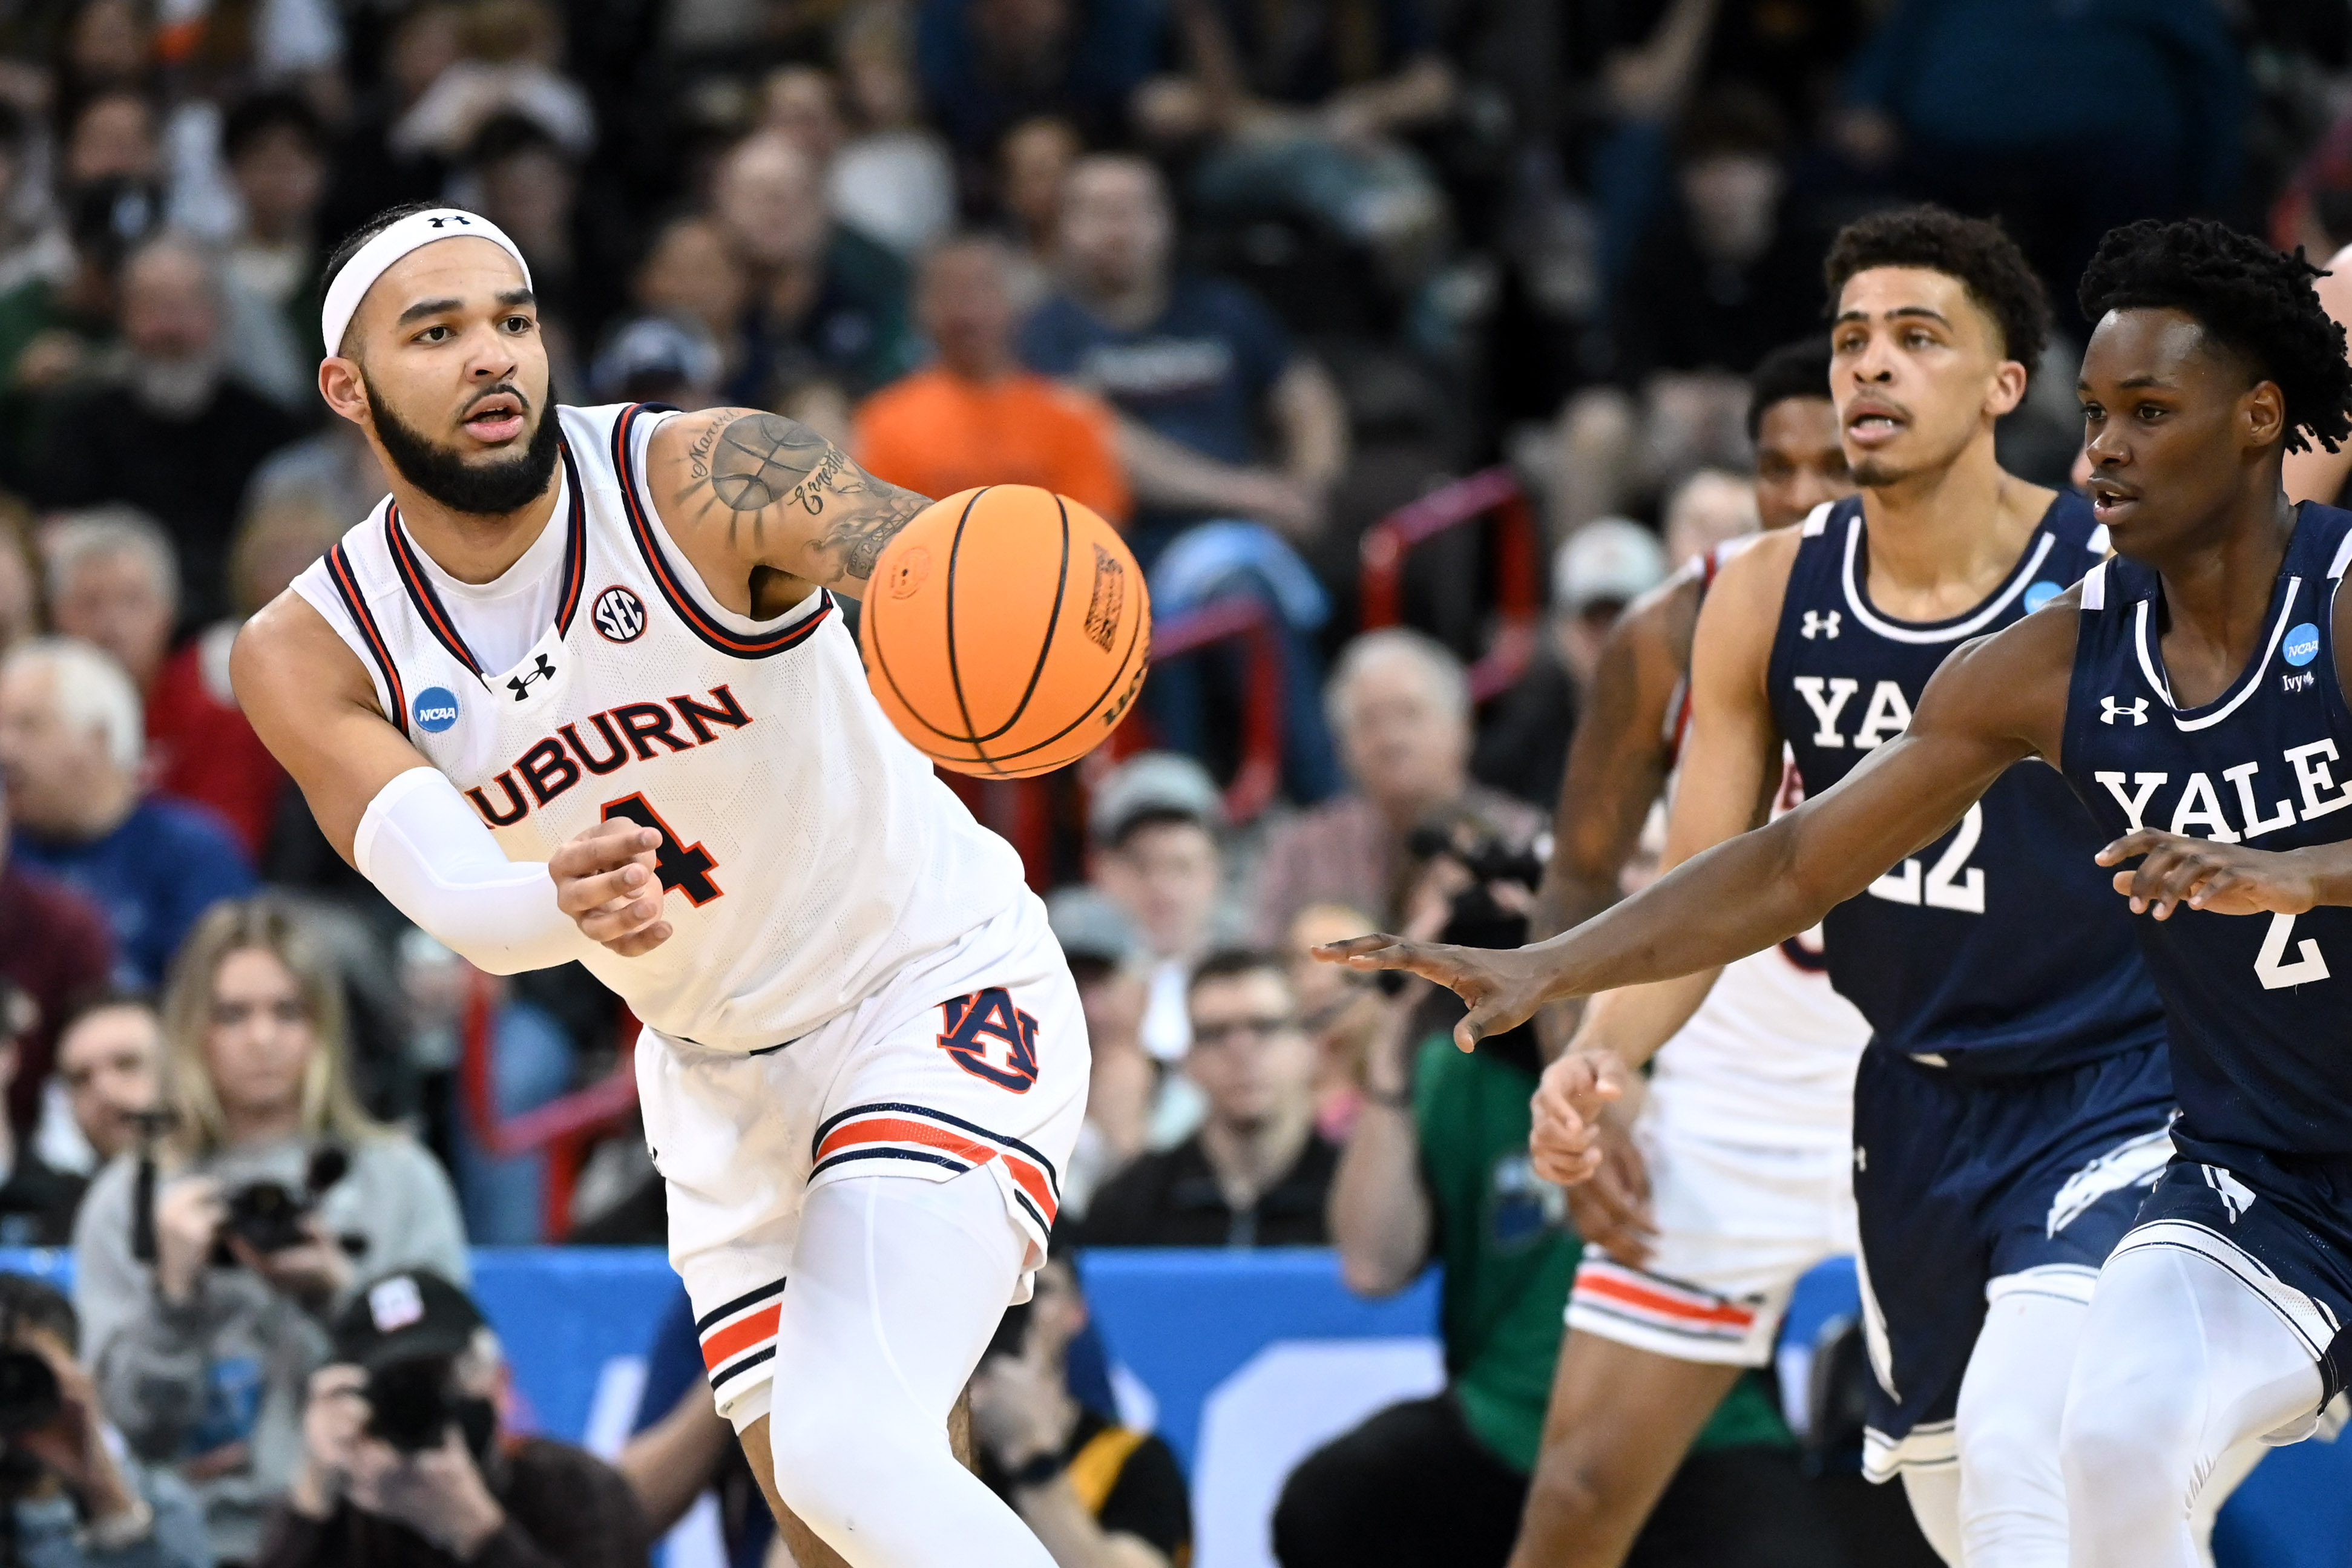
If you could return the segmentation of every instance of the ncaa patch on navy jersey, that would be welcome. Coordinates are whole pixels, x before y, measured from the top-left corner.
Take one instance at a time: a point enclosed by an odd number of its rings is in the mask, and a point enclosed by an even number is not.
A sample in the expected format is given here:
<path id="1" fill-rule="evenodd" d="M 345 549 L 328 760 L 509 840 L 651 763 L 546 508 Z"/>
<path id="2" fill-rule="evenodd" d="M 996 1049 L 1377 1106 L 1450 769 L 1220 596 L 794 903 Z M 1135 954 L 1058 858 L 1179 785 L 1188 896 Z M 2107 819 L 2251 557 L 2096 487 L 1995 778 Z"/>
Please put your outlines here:
<path id="1" fill-rule="evenodd" d="M 457 697 L 446 687 L 433 686 L 418 692 L 412 705 L 412 716 L 418 727 L 429 733 L 438 734 L 450 728 L 457 722 L 459 712 Z"/>

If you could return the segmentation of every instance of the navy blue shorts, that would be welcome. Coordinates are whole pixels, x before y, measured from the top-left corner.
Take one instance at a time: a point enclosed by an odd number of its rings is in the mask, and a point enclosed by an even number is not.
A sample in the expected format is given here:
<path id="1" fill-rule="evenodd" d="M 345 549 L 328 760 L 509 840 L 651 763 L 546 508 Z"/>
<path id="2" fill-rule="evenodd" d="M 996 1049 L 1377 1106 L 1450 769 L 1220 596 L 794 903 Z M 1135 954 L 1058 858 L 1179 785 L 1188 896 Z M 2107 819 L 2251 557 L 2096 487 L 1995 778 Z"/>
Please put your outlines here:
<path id="1" fill-rule="evenodd" d="M 2233 1145 L 2225 1147 L 2184 1140 L 2202 1159 L 2185 1153 L 2171 1161 L 2116 1251 L 2159 1246 L 2198 1252 L 2229 1271 L 2265 1300 L 2310 1351 L 2324 1380 L 2322 1407 L 2346 1387 L 2352 1363 L 2352 1341 L 2344 1325 L 2352 1322 L 2352 1160 L 2298 1160 Z"/>
<path id="2" fill-rule="evenodd" d="M 2124 1234 L 2173 1153 L 2167 1129 L 2174 1107 L 2167 1055 L 2161 1043 L 2039 1075 L 1967 1076 L 1873 1045 L 1858 1066 L 1854 1103 L 1855 1176 L 1866 1334 L 1875 1375 L 1865 1414 L 1864 1472 L 1881 1481 L 1903 1468 L 1957 1463 L 1955 1419 L 1960 1385 L 1990 1300 L 2020 1289 L 2088 1302 L 2098 1269 Z"/>

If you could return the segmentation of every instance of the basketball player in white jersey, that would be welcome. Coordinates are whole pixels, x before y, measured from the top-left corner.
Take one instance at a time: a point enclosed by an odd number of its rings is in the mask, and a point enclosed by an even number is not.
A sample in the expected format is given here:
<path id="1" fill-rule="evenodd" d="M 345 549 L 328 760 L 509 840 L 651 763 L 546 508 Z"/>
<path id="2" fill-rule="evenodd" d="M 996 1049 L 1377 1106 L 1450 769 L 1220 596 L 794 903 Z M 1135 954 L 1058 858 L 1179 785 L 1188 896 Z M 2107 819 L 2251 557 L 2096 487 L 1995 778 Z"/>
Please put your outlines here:
<path id="1" fill-rule="evenodd" d="M 668 1188 L 671 1255 L 697 1306 L 709 1375 L 805 1566 L 838 1558 L 857 1568 L 1050 1564 L 1044 1548 L 950 1452 L 948 1415 L 1003 1313 L 1039 1262 L 1085 1099 L 1087 1051 L 1075 989 L 1012 849 L 980 828 L 875 705 L 833 595 L 861 595 L 884 544 L 926 503 L 870 476 L 793 421 L 738 408 L 688 413 L 555 406 L 526 266 L 509 240 L 477 214 L 426 207 L 383 214 L 329 261 L 320 391 L 368 435 L 393 494 L 240 635 L 232 672 L 243 710 L 299 785 L 329 840 L 409 918 L 476 964 L 500 974 L 579 959 L 644 1020 L 635 1059 L 647 1139 Z M 1059 1461 L 1039 1455 L 1015 1482 L 1049 1480 Z"/>
<path id="2" fill-rule="evenodd" d="M 1569 1188 L 1573 1218 L 1589 1243 L 1567 1309 L 1568 1328 L 1514 1561 L 1524 1568 L 1612 1568 L 1622 1562 L 1696 1436 L 1745 1368 L 1768 1364 L 1793 1284 L 1813 1264 L 1855 1248 L 1849 1166 L 1852 1074 L 1869 1026 L 1830 986 L 1818 953 L 1792 942 L 1729 964 L 1706 1003 L 1662 1051 L 1635 1127 L 1609 1124 L 1609 1157 L 1594 1179 Z M 1574 736 L 1542 904 L 1547 933 L 1579 925 L 1614 900 L 1618 874 L 1676 761 L 1687 725 L 1690 653 L 1700 606 L 1719 566 L 1759 534 L 1711 551 L 1627 611 L 1612 632 L 1596 678 L 1594 708 Z M 1777 350 L 1754 372 L 1748 423 L 1758 452 L 1759 519 L 1769 533 L 1853 490 L 1829 391 L 1830 347 L 1824 338 Z M 1605 996 L 1590 1003 L 1578 1046 L 1607 1038 Z"/>

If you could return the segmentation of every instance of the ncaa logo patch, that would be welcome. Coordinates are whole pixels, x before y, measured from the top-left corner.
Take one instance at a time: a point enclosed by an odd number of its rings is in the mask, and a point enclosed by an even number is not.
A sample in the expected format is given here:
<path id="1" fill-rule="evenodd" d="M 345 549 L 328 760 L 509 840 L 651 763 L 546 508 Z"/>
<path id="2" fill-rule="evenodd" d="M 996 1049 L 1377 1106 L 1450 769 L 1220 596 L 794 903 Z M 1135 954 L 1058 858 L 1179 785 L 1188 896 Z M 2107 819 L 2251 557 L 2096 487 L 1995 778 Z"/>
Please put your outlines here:
<path id="1" fill-rule="evenodd" d="M 2304 622 L 2292 627 L 2287 632 L 2282 643 L 2283 657 L 2291 664 L 2299 667 L 2308 664 L 2316 657 L 2319 648 L 2319 632 L 2315 623 Z"/>
<path id="2" fill-rule="evenodd" d="M 626 643 L 637 638 L 646 626 L 646 615 L 643 603 L 634 592 L 623 585 L 612 585 L 599 594 L 592 609 L 592 620 L 600 634 L 614 643 Z"/>
<path id="3" fill-rule="evenodd" d="M 458 701 L 454 693 L 446 688 L 435 686 L 418 692 L 412 705 L 412 716 L 418 727 L 429 733 L 438 734 L 450 728 L 456 724 L 459 716 Z"/>
<path id="4" fill-rule="evenodd" d="M 2047 580 L 2039 580 L 2031 584 L 2024 592 L 2022 601 L 2025 612 L 2031 613 L 2039 610 L 2063 591 L 2060 584 Z"/>

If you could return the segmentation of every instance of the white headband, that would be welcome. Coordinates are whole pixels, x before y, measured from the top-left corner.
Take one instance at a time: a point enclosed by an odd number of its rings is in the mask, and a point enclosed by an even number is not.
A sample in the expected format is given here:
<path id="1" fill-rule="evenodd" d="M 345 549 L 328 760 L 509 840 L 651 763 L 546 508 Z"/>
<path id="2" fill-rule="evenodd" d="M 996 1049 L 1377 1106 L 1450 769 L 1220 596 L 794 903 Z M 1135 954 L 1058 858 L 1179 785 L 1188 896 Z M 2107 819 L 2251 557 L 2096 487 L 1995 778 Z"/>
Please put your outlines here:
<path id="1" fill-rule="evenodd" d="M 340 354 L 342 337 L 366 293 L 384 272 L 410 252 L 440 240 L 474 236 L 490 241 L 509 254 L 522 272 L 525 287 L 531 286 L 529 266 L 514 242 L 497 225 L 478 214 L 445 207 L 418 212 L 399 219 L 368 240 L 333 277 L 326 292 L 321 313 L 322 343 L 329 357 Z"/>

